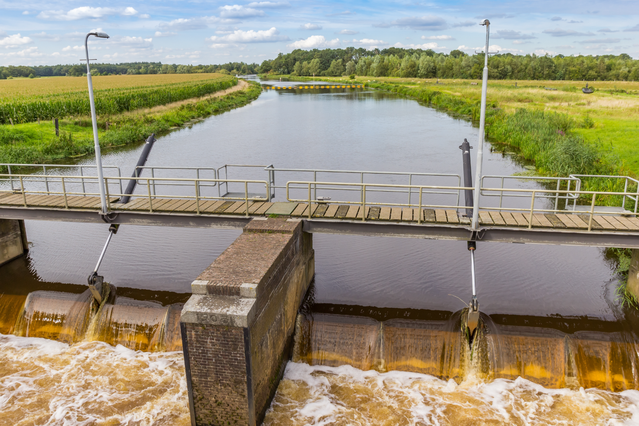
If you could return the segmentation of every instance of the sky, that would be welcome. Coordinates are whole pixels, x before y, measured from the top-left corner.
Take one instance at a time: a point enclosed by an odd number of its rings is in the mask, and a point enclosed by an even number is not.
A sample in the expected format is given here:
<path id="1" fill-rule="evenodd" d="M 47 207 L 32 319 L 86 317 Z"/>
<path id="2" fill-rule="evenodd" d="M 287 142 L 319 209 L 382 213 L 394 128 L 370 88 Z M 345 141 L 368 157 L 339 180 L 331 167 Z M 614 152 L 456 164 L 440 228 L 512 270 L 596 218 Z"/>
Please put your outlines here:
<path id="1" fill-rule="evenodd" d="M 79 64 L 84 54 L 83 44 L 86 33 L 97 30 L 109 33 L 110 39 L 92 39 L 89 44 L 91 57 L 102 63 L 142 61 L 182 64 L 217 64 L 236 61 L 258 63 L 296 49 L 363 47 L 369 49 L 395 47 L 431 49 L 446 53 L 456 49 L 469 53 L 485 50 L 485 28 L 479 25 L 482 19 L 490 19 L 490 51 L 519 54 L 601 55 L 626 53 L 639 60 L 639 0 L 530 0 L 494 1 L 488 0 L 398 1 L 262 0 L 233 2 L 196 0 L 174 1 L 140 0 L 115 0 L 106 2 L 22 0 L 0 0 L 0 65 L 36 65 Z"/>

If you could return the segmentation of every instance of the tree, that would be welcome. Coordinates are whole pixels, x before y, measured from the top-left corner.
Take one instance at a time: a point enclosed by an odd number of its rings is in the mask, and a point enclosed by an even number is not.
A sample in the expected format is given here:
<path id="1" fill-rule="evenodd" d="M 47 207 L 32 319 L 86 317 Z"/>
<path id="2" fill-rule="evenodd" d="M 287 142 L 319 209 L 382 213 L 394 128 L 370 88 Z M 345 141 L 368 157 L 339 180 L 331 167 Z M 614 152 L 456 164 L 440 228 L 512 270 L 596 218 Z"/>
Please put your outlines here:
<path id="1" fill-rule="evenodd" d="M 327 75 L 332 76 L 340 76 L 344 74 L 345 69 L 344 67 L 341 59 L 337 59 L 332 61 L 330 66 L 326 73 Z"/>
<path id="2" fill-rule="evenodd" d="M 356 73 L 356 67 L 355 62 L 351 60 L 346 65 L 345 75 L 352 75 Z"/>
<path id="3" fill-rule="evenodd" d="M 294 66 L 294 70 L 292 74 L 292 75 L 296 75 L 298 76 L 302 75 L 302 69 L 303 67 L 301 62 L 297 62 Z"/>
<path id="4" fill-rule="evenodd" d="M 320 65 L 320 61 L 318 58 L 314 58 L 310 63 L 309 67 L 309 71 L 313 76 L 318 75 L 320 74 L 321 70 Z"/>

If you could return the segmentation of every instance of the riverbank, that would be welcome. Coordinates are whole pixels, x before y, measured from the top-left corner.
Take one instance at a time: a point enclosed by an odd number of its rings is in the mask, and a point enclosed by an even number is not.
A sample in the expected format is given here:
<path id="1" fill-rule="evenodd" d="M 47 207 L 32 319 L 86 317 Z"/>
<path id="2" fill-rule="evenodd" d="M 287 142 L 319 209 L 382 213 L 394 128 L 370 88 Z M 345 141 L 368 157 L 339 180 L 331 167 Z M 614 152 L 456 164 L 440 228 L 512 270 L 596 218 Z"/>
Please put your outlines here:
<path id="1" fill-rule="evenodd" d="M 108 149 L 141 142 L 151 134 L 161 135 L 209 116 L 222 113 L 245 105 L 256 99 L 262 91 L 259 83 L 240 81 L 237 85 L 206 96 L 104 117 L 98 117 L 99 136 L 101 148 Z M 90 116 L 60 120 L 60 136 L 56 137 L 53 122 L 30 123 L 0 126 L 0 163 L 47 163 L 56 162 L 70 158 L 86 156 L 94 153 L 93 139 Z"/>

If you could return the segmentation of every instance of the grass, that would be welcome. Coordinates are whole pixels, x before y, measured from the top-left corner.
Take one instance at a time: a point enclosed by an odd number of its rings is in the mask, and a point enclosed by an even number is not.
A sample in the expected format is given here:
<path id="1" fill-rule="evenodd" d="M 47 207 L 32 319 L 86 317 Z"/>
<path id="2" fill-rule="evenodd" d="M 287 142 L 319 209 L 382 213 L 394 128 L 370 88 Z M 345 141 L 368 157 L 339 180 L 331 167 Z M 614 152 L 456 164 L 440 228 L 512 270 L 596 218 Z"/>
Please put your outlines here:
<path id="1" fill-rule="evenodd" d="M 252 82 L 248 84 L 246 89 L 237 91 L 218 97 L 208 97 L 179 102 L 172 107 L 163 107 L 125 113 L 108 117 L 110 125 L 106 131 L 106 118 L 98 118 L 100 146 L 106 149 L 142 142 L 152 133 L 160 135 L 196 120 L 243 106 L 257 98 L 261 92 L 260 84 Z M 56 138 L 53 124 L 49 121 L 39 123 L 29 123 L 12 126 L 0 126 L 0 163 L 45 163 L 58 162 L 66 158 L 94 154 L 91 122 L 89 117 L 79 117 L 60 121 L 60 136 Z M 7 170 L 0 167 L 0 173 Z"/>

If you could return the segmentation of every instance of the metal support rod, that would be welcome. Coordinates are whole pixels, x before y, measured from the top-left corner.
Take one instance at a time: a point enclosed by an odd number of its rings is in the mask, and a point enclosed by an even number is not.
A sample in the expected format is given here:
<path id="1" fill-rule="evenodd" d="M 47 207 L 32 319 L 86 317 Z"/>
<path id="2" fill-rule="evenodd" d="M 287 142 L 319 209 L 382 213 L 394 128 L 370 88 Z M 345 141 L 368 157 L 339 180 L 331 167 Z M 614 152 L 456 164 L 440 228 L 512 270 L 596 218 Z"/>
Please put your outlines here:
<path id="1" fill-rule="evenodd" d="M 489 30 L 490 24 L 489 20 L 486 19 L 480 24 L 486 27 L 485 64 L 483 70 L 482 92 L 481 99 L 480 123 L 478 139 L 475 186 L 472 226 L 472 230 L 478 230 L 479 226 L 479 202 L 482 172 L 483 150 L 483 146 L 485 134 L 485 123 L 488 69 L 489 41 Z"/>

